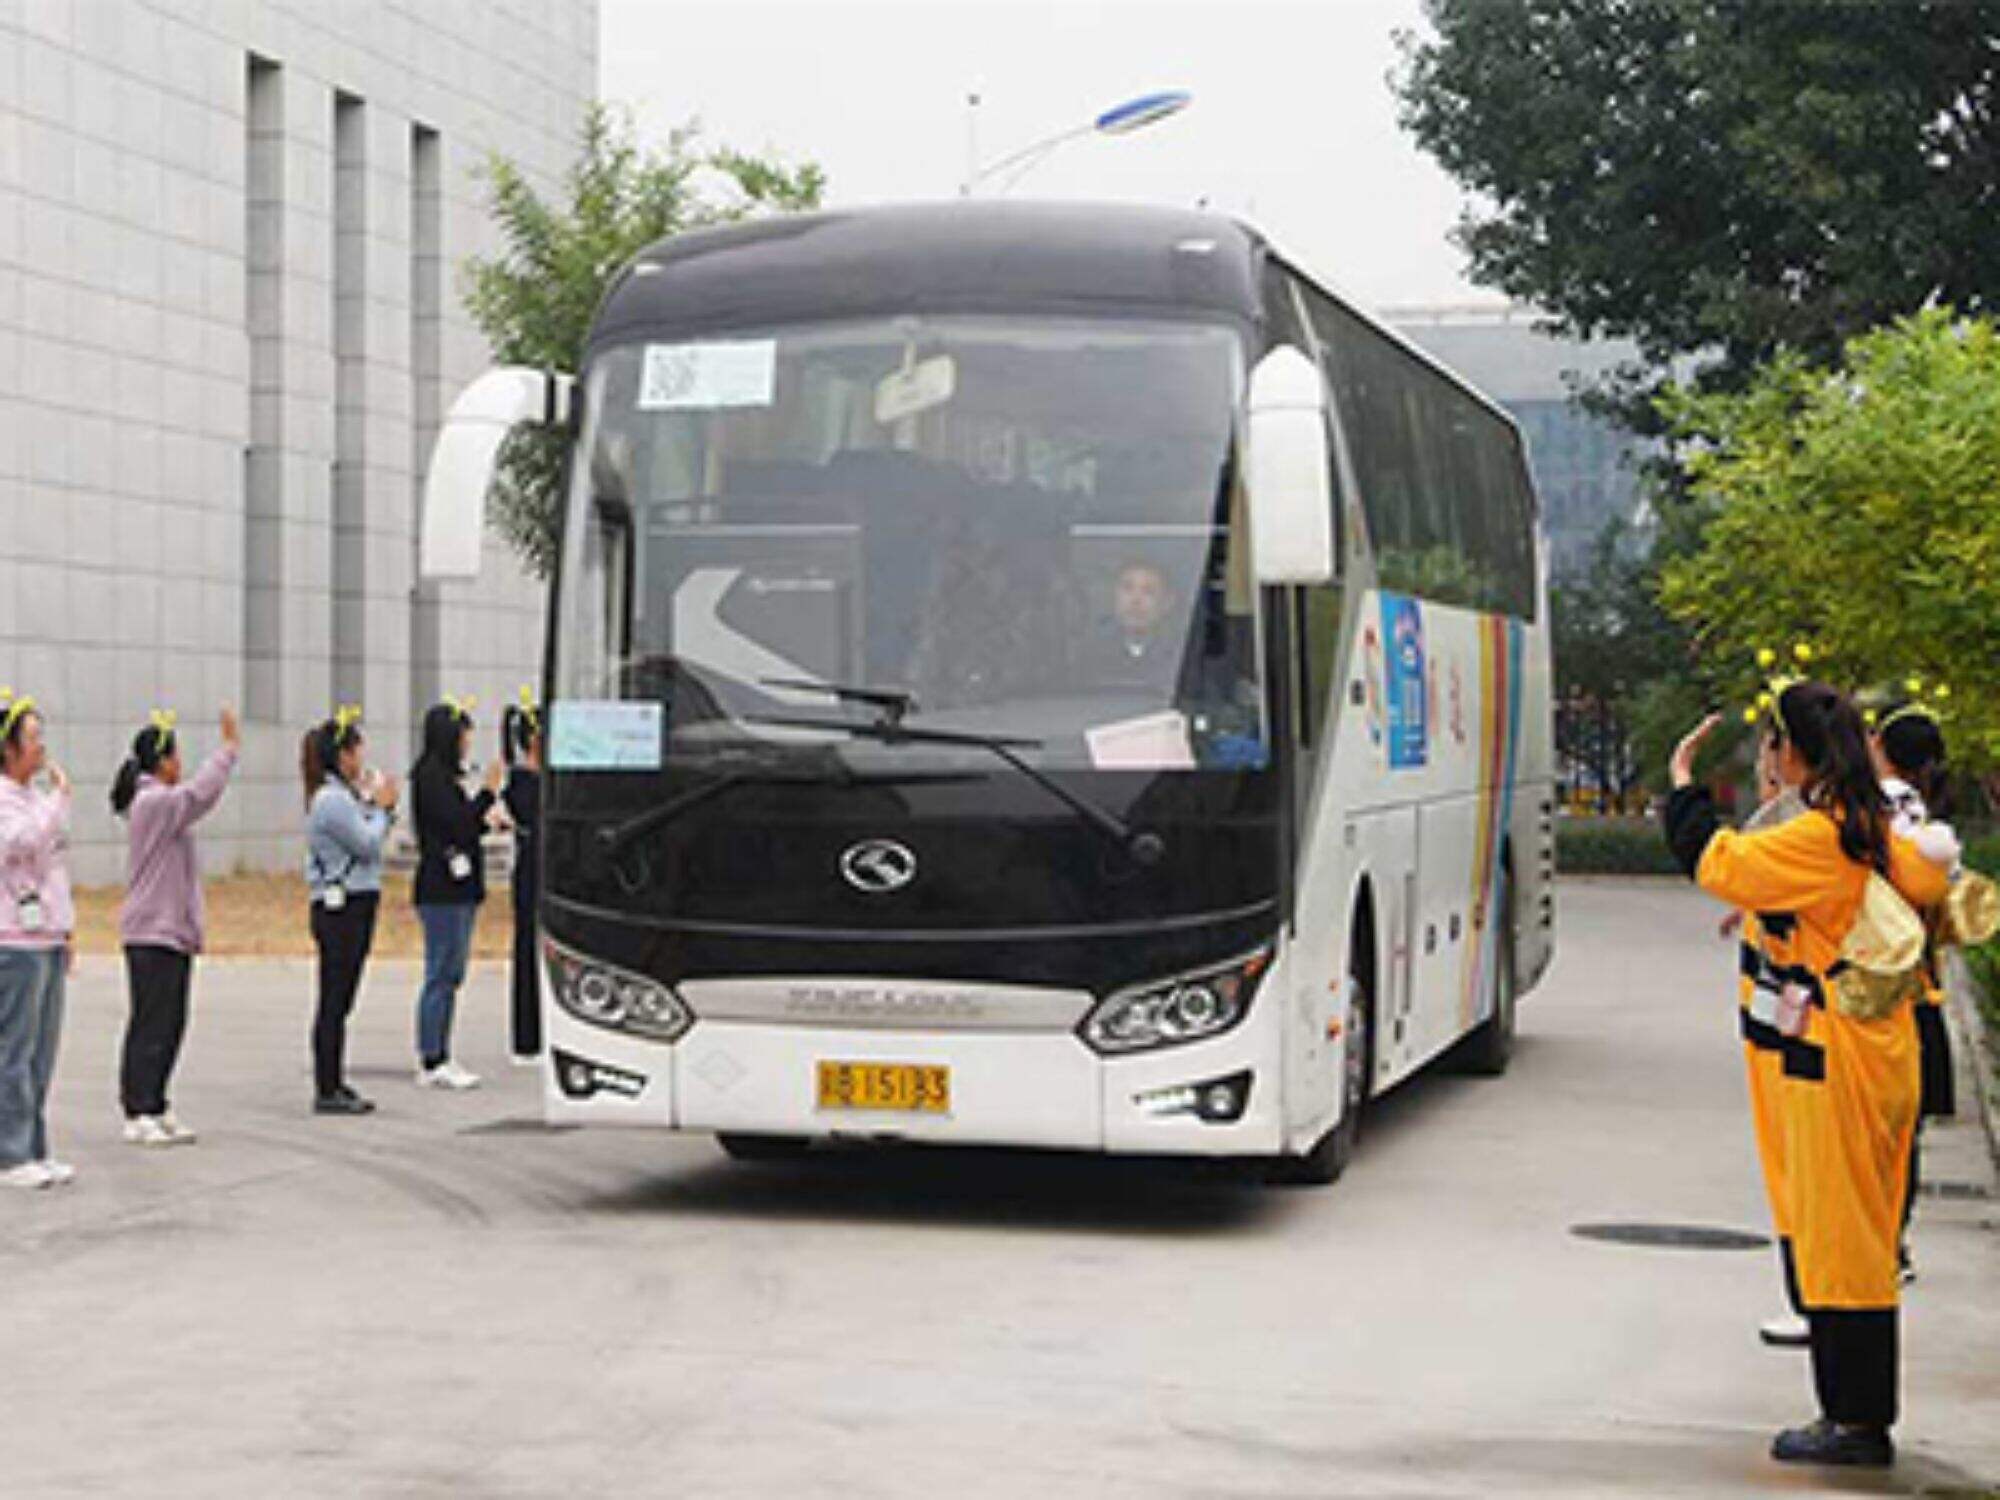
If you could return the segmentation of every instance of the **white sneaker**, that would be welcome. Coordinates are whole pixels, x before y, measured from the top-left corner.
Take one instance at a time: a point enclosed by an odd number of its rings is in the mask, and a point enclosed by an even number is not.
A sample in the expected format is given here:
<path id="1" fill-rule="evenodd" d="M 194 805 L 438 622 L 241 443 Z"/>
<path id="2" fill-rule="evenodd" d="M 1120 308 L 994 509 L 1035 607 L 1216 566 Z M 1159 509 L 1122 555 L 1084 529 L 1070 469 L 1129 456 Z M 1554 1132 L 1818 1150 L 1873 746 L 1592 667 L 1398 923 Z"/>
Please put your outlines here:
<path id="1" fill-rule="evenodd" d="M 172 1139 L 172 1144 L 193 1145 L 198 1139 L 197 1133 L 185 1125 L 170 1110 L 157 1117 L 158 1124 Z"/>
<path id="2" fill-rule="evenodd" d="M 469 1090 L 480 1086 L 481 1080 L 479 1076 L 449 1060 L 437 1067 L 429 1069 L 419 1068 L 416 1078 L 417 1086 L 455 1091 Z"/>
<path id="3" fill-rule="evenodd" d="M 182 1144 L 183 1140 L 171 1132 L 159 1116 L 139 1116 L 128 1120 L 124 1132 L 124 1138 L 127 1143 L 149 1148 L 164 1148 Z"/>
<path id="4" fill-rule="evenodd" d="M 53 1179 L 46 1165 L 37 1161 L 31 1161 L 0 1171 L 0 1186 L 27 1189 L 46 1189 L 52 1185 Z"/>
<path id="5" fill-rule="evenodd" d="M 539 1067 L 541 1062 L 541 1053 L 511 1053 L 510 1058 L 511 1065 L 517 1068 L 530 1069 Z"/>
<path id="6" fill-rule="evenodd" d="M 73 1181 L 76 1175 L 75 1169 L 72 1165 L 53 1158 L 45 1158 L 39 1164 L 44 1170 L 50 1187 L 64 1186 Z"/>
<path id="7" fill-rule="evenodd" d="M 1810 1329 L 1807 1319 L 1788 1313 L 1765 1321 L 1759 1327 L 1759 1337 L 1764 1344 L 1774 1347 L 1807 1347 L 1810 1342 Z"/>

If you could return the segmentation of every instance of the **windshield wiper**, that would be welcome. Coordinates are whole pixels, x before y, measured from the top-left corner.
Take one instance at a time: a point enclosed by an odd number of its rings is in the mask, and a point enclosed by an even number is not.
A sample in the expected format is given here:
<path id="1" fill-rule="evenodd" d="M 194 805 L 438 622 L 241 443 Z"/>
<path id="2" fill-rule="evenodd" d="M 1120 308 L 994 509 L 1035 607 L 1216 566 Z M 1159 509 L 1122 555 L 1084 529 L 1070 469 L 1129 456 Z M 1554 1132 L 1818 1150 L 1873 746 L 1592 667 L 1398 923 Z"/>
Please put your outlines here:
<path id="1" fill-rule="evenodd" d="M 723 772 L 712 781 L 689 790 L 670 800 L 632 816 L 620 823 L 601 828 L 594 835 L 600 855 L 610 857 L 640 835 L 673 821 L 691 809 L 736 786 L 749 782 L 773 779 L 768 772 L 743 769 L 732 769 Z"/>
<path id="2" fill-rule="evenodd" d="M 759 678 L 759 685 L 824 694 L 843 702 L 859 703 L 879 709 L 878 726 L 892 728 L 900 726 L 909 713 L 918 707 L 914 693 L 906 690 L 811 680 L 810 679 Z"/>
<path id="3" fill-rule="evenodd" d="M 1041 748 L 1042 740 L 907 726 L 900 719 L 863 722 L 798 716 L 747 716 L 744 722 L 765 726 L 844 733 L 883 744 L 922 744 L 982 749 L 996 756 L 1071 809 L 1082 820 L 1140 866 L 1156 865 L 1165 853 L 1165 842 L 1153 832 L 1136 832 L 1121 818 L 1065 787 L 1021 758 L 1016 751 Z M 821 688 L 842 697 L 851 692 L 870 692 L 882 697 L 900 696 L 907 706 L 915 701 L 908 694 L 894 695 L 874 689 L 835 689 L 828 684 L 799 684 Z"/>

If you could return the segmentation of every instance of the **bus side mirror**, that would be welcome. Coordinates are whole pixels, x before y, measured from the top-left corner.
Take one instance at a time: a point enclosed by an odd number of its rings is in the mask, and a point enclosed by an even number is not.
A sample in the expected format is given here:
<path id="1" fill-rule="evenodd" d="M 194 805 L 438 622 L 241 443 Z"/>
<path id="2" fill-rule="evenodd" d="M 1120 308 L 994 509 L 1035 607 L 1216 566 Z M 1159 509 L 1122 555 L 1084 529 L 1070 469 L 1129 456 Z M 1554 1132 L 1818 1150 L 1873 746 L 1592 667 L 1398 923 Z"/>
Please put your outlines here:
<path id="1" fill-rule="evenodd" d="M 1259 585 L 1327 583 L 1335 576 L 1331 485 L 1325 386 L 1316 364 L 1294 347 L 1272 349 L 1254 368 L 1249 383 L 1246 476 L 1252 570 Z"/>
<path id="2" fill-rule="evenodd" d="M 496 471 L 500 449 L 512 429 L 524 423 L 559 425 L 568 423 L 574 392 L 573 376 L 521 367 L 500 367 L 487 372 L 465 389 L 455 402 L 434 446 L 424 485 L 419 538 L 419 575 L 424 580 L 477 578 L 480 569 L 487 496 Z"/>

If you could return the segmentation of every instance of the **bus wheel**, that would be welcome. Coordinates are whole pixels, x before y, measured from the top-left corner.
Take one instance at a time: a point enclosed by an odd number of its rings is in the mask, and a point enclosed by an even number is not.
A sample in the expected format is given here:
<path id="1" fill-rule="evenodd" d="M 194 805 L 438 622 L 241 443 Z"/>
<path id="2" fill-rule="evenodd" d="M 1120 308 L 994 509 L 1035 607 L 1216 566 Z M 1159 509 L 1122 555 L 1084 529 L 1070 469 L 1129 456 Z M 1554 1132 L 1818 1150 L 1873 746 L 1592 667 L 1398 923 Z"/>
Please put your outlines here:
<path id="1" fill-rule="evenodd" d="M 1455 1061 L 1460 1072 L 1496 1077 L 1506 1073 L 1511 1056 L 1516 1028 L 1516 984 L 1514 958 L 1514 927 L 1508 889 L 1504 884 L 1496 908 L 1502 922 L 1497 951 L 1493 1009 L 1488 1019 L 1462 1041 Z"/>
<path id="2" fill-rule="evenodd" d="M 1371 1073 L 1372 1043 L 1372 998 L 1361 975 L 1353 971 L 1361 965 L 1351 957 L 1348 987 L 1349 1009 L 1344 1021 L 1341 1112 L 1336 1123 L 1304 1155 L 1279 1157 L 1270 1165 L 1269 1180 L 1279 1185 L 1324 1186 L 1338 1180 L 1351 1160 L 1358 1142 Z"/>
<path id="3" fill-rule="evenodd" d="M 733 1160 L 743 1162 L 764 1162 L 793 1160 L 804 1157 L 810 1150 L 810 1140 L 800 1137 L 722 1132 L 715 1137 L 722 1151 Z"/>

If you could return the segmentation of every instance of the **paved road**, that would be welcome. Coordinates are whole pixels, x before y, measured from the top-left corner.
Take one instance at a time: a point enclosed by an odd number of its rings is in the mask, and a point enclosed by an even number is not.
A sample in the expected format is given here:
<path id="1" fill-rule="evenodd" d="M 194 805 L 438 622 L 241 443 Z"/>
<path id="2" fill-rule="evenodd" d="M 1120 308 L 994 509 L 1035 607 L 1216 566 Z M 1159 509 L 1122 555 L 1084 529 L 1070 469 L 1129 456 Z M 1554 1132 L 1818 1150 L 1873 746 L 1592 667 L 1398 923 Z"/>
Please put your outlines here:
<path id="1" fill-rule="evenodd" d="M 1752 1330 L 1778 1296 L 1767 1253 L 1632 1249 L 1573 1237 L 1577 1223 L 1641 1221 L 1762 1229 L 1728 1002 L 1730 964 L 1706 905 L 1676 886 L 1580 883 L 1564 889 L 1561 959 L 1524 1011 L 1521 1047 L 1505 1080 L 1425 1078 L 1381 1104 L 1348 1178 L 1330 1191 L 1271 1190 L 1184 1167 L 1004 1153 L 850 1153 L 768 1168 L 730 1166 L 706 1139 L 539 1130 L 524 1073 L 462 1098 L 417 1093 L 403 1072 L 413 972 L 385 965 L 366 990 L 355 1052 L 383 1113 L 366 1122 L 310 1118 L 301 1055 L 309 976 L 301 964 L 206 967 L 178 1099 L 203 1144 L 156 1155 L 117 1144 L 109 1090 L 122 990 L 109 962 L 85 964 L 57 1092 L 59 1146 L 83 1174 L 70 1190 L 0 1198 L 0 1492 L 7 1496 L 891 1496 L 1723 1495 L 1814 1491 L 1818 1479 L 1765 1461 L 1769 1432 L 1809 1412 L 1803 1358 L 1761 1350 Z M 1926 1202 L 1916 1240 L 1921 1273 L 1907 1318 L 1905 1460 L 1893 1476 L 1839 1482 L 1840 1493 L 1963 1493 L 2000 1478 L 2000 1210 L 1989 1195 Z M 469 1063 L 500 1064 L 503 973 L 479 972 L 460 1029 Z M 1974 1126 L 1940 1134 L 1932 1172 L 1960 1191 L 1992 1192 Z"/>

